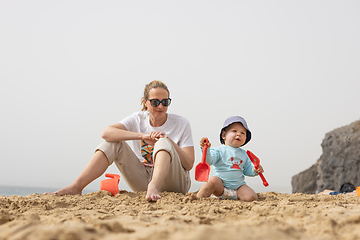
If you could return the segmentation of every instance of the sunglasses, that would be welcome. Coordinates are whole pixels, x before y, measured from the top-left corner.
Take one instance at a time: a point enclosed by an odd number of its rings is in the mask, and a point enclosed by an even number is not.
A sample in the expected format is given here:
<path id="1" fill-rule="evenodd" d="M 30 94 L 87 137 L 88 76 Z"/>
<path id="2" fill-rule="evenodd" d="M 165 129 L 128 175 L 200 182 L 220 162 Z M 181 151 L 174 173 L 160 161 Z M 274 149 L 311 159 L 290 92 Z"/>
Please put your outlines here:
<path id="1" fill-rule="evenodd" d="M 161 101 L 157 99 L 150 99 L 146 98 L 146 100 L 150 101 L 150 105 L 153 107 L 158 107 L 160 104 L 161 102 L 164 107 L 168 107 L 170 105 L 171 101 L 171 99 L 169 98 L 161 100 Z"/>

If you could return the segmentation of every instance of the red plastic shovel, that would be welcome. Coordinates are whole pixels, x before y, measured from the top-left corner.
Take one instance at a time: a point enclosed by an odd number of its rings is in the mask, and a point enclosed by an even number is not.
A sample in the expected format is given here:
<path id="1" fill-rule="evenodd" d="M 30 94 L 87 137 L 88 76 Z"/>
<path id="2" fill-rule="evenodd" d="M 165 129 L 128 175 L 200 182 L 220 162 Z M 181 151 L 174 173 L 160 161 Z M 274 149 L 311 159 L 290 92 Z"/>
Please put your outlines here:
<path id="1" fill-rule="evenodd" d="M 254 155 L 251 151 L 247 150 L 247 154 L 254 165 L 257 170 L 258 168 L 258 164 L 259 166 L 260 162 L 259 158 Z M 269 185 L 262 173 L 259 173 L 259 175 L 261 178 L 263 182 L 263 184 L 266 188 Z"/>
<path id="2" fill-rule="evenodd" d="M 198 164 L 197 165 L 195 169 L 195 180 L 197 181 L 204 182 L 208 181 L 208 179 L 210 171 L 210 167 L 208 163 L 206 162 L 207 144 L 209 143 L 208 139 L 205 139 L 204 144 L 205 142 L 203 149 L 202 161 Z"/>

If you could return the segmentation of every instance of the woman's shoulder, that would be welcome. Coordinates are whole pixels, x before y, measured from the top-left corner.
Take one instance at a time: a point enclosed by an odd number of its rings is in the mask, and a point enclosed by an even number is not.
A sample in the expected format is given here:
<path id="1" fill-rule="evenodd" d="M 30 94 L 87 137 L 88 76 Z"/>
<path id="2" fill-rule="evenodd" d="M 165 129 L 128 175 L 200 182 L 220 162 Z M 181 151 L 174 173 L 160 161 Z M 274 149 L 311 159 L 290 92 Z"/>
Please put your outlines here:
<path id="1" fill-rule="evenodd" d="M 175 114 L 171 113 L 168 113 L 168 116 L 170 120 L 174 121 L 178 121 L 189 122 L 185 117 Z"/>
<path id="2" fill-rule="evenodd" d="M 147 111 L 143 111 L 139 112 L 134 112 L 126 117 L 126 118 L 121 121 L 122 122 L 136 121 L 136 122 L 145 120 L 147 119 L 149 115 Z"/>
<path id="3" fill-rule="evenodd" d="M 130 116 L 136 117 L 141 119 L 145 119 L 149 116 L 149 112 L 147 111 L 140 111 L 138 112 L 133 112 Z"/>

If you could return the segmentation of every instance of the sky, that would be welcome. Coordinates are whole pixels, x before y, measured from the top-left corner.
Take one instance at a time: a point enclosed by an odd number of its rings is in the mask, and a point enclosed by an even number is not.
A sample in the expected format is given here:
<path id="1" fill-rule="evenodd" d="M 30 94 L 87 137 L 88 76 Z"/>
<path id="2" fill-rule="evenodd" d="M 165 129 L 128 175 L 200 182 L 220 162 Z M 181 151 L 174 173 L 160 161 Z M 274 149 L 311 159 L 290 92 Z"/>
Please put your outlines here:
<path id="1" fill-rule="evenodd" d="M 360 119 L 360 44 L 360 2 L 355 0 L 336 1 L 332 0 L 216 1 L 208 0 L 156 1 L 93 1 L 89 0 L 59 1 L 24 1 L 0 0 L 0 105 L 1 109 L 0 142 L 2 151 L 0 161 L 0 185 L 62 188 L 67 186 L 78 176 L 102 141 L 101 132 L 107 126 L 118 122 L 130 114 L 141 110 L 140 100 L 145 85 L 153 80 L 161 80 L 169 87 L 172 103 L 167 112 L 185 116 L 191 124 L 196 156 L 195 165 L 201 161 L 199 142 L 202 137 L 208 137 L 213 147 L 220 146 L 219 133 L 226 118 L 235 115 L 244 116 L 252 133 L 252 140 L 243 147 L 259 157 L 269 186 L 264 188 L 260 177 L 246 178 L 247 184 L 257 192 L 277 191 L 291 194 L 291 177 L 315 164 L 322 154 L 321 144 L 326 133 Z M 99 190 L 103 176 L 87 186 L 86 190 Z M 192 191 L 197 190 L 202 183 L 194 181 L 194 169 L 190 172 L 192 180 Z M 120 189 L 130 190 L 123 179 L 120 179 Z M 106 172 L 120 173 L 113 164 Z"/>

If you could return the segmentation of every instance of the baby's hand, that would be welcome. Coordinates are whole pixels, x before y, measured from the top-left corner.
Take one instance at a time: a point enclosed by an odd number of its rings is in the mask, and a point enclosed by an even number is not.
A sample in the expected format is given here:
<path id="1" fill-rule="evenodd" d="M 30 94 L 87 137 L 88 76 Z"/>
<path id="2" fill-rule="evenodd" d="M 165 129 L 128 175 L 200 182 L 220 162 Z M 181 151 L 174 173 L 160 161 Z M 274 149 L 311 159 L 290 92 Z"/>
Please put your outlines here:
<path id="1" fill-rule="evenodd" d="M 206 137 L 204 137 L 200 140 L 200 144 L 201 148 L 204 148 L 205 143 L 209 149 L 211 147 L 211 143 L 209 141 Z M 207 140 L 207 143 L 204 142 Z"/>
<path id="2" fill-rule="evenodd" d="M 264 172 L 263 168 L 259 163 L 257 170 L 254 166 L 254 171 L 258 173 L 259 175 L 259 173 L 263 173 Z"/>

